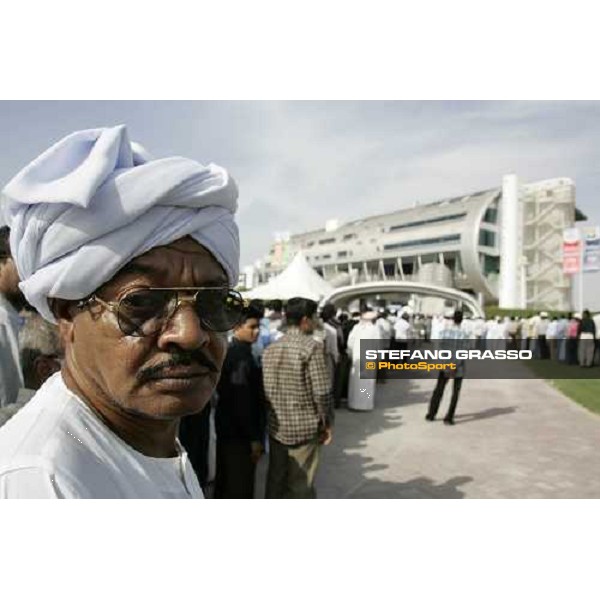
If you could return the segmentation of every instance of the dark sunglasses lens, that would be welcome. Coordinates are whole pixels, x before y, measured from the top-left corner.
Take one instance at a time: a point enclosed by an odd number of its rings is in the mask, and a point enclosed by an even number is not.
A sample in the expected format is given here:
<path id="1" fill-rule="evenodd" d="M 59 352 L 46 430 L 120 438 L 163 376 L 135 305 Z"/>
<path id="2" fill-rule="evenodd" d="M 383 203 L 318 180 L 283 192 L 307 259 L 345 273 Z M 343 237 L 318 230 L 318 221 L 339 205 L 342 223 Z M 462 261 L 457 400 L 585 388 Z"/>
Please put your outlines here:
<path id="1" fill-rule="evenodd" d="M 239 323 L 241 319 L 244 303 L 240 294 L 232 290 L 199 290 L 196 300 L 196 310 L 202 321 L 205 326 L 210 329 L 217 332 L 224 332 L 229 330 Z"/>
<path id="2" fill-rule="evenodd" d="M 119 325 L 123 333 L 134 336 L 146 336 L 154 334 L 162 328 L 164 320 L 168 314 L 169 307 L 174 295 L 172 292 L 160 290 L 139 290 L 130 293 L 123 297 L 119 303 L 118 313 Z"/>

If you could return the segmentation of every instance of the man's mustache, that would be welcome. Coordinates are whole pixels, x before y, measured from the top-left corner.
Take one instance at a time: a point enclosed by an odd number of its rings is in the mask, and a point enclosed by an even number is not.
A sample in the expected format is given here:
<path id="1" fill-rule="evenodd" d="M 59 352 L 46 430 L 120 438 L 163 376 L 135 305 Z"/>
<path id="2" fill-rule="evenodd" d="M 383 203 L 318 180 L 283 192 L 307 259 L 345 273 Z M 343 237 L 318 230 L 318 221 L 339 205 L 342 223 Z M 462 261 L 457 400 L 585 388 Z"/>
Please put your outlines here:
<path id="1" fill-rule="evenodd" d="M 136 376 L 139 381 L 144 382 L 153 378 L 160 377 L 161 373 L 167 369 L 180 366 L 191 366 L 198 365 L 206 368 L 213 373 L 219 373 L 219 369 L 209 358 L 204 355 L 200 350 L 190 352 L 173 354 L 170 359 L 161 363 L 141 369 Z"/>

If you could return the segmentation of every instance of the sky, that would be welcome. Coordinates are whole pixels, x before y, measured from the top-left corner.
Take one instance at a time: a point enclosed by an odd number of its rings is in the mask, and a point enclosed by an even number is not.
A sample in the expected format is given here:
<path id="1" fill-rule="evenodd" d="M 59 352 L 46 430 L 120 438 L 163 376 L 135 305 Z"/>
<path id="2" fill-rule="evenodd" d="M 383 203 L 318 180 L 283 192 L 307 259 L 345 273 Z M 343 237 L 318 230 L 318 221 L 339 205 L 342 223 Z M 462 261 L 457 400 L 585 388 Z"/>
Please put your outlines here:
<path id="1" fill-rule="evenodd" d="M 557 177 L 571 177 L 576 183 L 577 206 L 587 215 L 589 224 L 600 224 L 600 102 L 509 101 L 313 101 L 184 101 L 0 101 L 0 134 L 5 151 L 0 157 L 0 183 L 4 184 L 20 169 L 59 138 L 75 130 L 126 123 L 132 139 L 142 144 L 155 158 L 176 154 L 227 167 L 240 188 L 238 219 L 240 229 L 242 266 L 265 256 L 277 232 L 295 233 L 322 227 L 327 219 L 349 220 L 436 200 L 500 186 L 503 174 L 516 173 L 522 183 Z M 586 274 L 584 301 L 591 308 L 600 310 L 600 274 Z"/>

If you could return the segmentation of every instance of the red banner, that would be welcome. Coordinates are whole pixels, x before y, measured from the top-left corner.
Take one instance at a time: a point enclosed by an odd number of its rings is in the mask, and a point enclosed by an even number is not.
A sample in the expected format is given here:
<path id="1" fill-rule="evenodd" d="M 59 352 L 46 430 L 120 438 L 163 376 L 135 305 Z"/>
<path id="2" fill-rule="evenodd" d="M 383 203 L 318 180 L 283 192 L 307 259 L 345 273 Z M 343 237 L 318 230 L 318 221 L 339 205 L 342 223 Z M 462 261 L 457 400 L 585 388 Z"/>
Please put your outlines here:
<path id="1" fill-rule="evenodd" d="M 579 273 L 580 267 L 580 258 L 577 254 L 577 256 L 563 256 L 563 274 L 575 274 Z"/>
<path id="2" fill-rule="evenodd" d="M 581 268 L 581 243 L 579 230 L 575 228 L 564 229 L 563 236 L 563 246 L 562 250 L 563 264 L 563 273 L 571 275 L 579 272 Z"/>

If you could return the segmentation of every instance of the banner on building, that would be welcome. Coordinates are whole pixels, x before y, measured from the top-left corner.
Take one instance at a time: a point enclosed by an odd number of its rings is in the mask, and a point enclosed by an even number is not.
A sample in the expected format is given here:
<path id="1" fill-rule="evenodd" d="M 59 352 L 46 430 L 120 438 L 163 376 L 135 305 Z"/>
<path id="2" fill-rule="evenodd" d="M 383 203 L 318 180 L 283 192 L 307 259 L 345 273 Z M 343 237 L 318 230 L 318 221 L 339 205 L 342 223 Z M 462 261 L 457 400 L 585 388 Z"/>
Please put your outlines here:
<path id="1" fill-rule="evenodd" d="M 275 235 L 275 241 L 270 252 L 271 258 L 271 267 L 278 269 L 282 269 L 288 265 L 291 259 L 290 236 L 289 232 L 280 233 L 278 231 Z"/>
<path id="2" fill-rule="evenodd" d="M 568 274 L 574 274 L 579 273 L 581 266 L 581 241 L 579 228 L 566 228 L 563 233 L 563 244 L 562 248 L 563 268 L 563 273 Z"/>
<path id="3" fill-rule="evenodd" d="M 583 272 L 592 272 L 600 270 L 600 226 L 591 226 L 583 228 L 584 251 L 583 254 Z"/>

